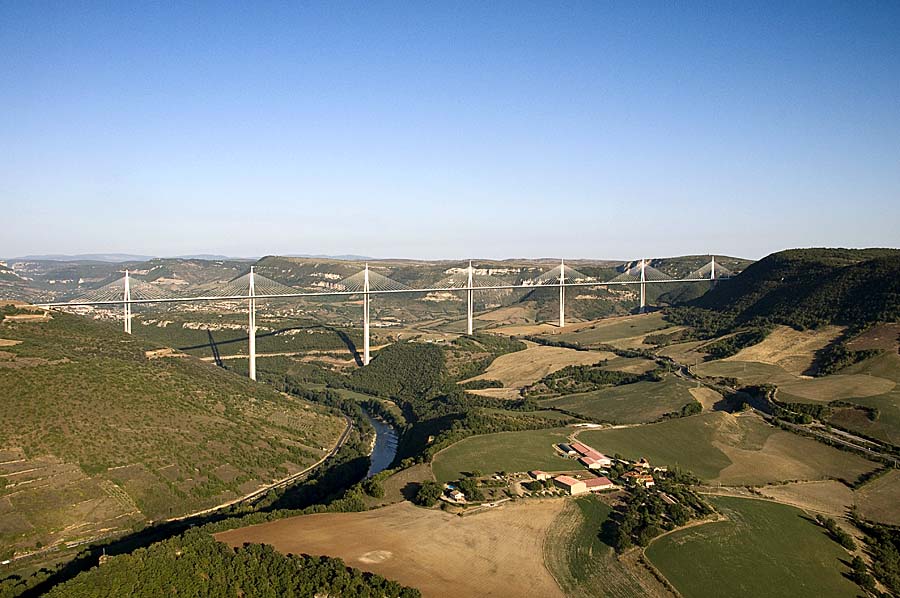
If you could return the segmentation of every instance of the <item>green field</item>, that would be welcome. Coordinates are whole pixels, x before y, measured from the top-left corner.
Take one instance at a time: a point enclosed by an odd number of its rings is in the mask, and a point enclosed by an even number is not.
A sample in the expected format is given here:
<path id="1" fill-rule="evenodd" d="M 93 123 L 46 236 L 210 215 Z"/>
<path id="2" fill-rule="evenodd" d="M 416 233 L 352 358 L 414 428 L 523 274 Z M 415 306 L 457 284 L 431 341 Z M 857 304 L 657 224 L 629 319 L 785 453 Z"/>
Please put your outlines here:
<path id="1" fill-rule="evenodd" d="M 857 456 L 770 426 L 756 415 L 735 416 L 720 412 L 709 412 L 704 414 L 636 427 L 601 430 L 587 430 L 579 434 L 579 439 L 608 454 L 618 453 L 630 458 L 646 457 L 654 464 L 674 466 L 690 471 L 702 479 L 732 485 L 755 485 L 787 480 L 841 478 L 851 481 L 877 466 L 873 463 Z"/>
<path id="2" fill-rule="evenodd" d="M 541 405 L 567 410 L 597 420 L 620 424 L 649 422 L 657 420 L 665 413 L 677 411 L 684 405 L 694 400 L 690 392 L 691 384 L 673 376 L 667 376 L 662 382 L 645 381 L 597 390 L 591 392 L 574 394 L 552 399 L 541 401 Z"/>
<path id="3" fill-rule="evenodd" d="M 613 548 L 601 541 L 598 532 L 612 510 L 596 496 L 582 496 L 566 505 L 548 532 L 544 542 L 544 561 L 568 598 L 597 598 L 613 596 L 617 598 L 641 598 L 647 595 L 641 586 L 641 581 L 619 561 Z"/>
<path id="4" fill-rule="evenodd" d="M 438 481 L 443 482 L 458 479 L 463 473 L 478 470 L 484 473 L 499 471 L 527 471 L 535 469 L 541 469 L 549 471 L 564 471 L 579 467 L 575 461 L 558 456 L 553 449 L 553 444 L 566 441 L 567 429 L 563 428 L 513 432 L 506 432 L 470 437 L 462 440 L 435 455 L 432 465 L 435 477 Z"/>
<path id="5" fill-rule="evenodd" d="M 741 597 L 793 598 L 799 596 L 814 596 L 822 598 L 858 596 L 860 589 L 842 575 L 849 569 L 841 560 L 849 561 L 850 555 L 830 538 L 799 509 L 766 501 L 735 498 L 718 497 L 710 499 L 716 508 L 727 517 L 727 521 L 708 523 L 669 534 L 653 542 L 646 552 L 652 562 L 686 598 Z"/>

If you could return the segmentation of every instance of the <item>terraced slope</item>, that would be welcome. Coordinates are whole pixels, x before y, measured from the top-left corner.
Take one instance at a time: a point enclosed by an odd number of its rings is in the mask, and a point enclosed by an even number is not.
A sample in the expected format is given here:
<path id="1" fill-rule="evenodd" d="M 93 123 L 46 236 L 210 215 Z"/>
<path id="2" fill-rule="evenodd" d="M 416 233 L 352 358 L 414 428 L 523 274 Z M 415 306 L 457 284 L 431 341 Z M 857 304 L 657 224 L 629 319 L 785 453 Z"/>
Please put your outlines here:
<path id="1" fill-rule="evenodd" d="M 223 503 L 299 471 L 319 460 L 334 444 L 345 427 L 344 419 L 313 404 L 294 399 L 190 357 L 149 360 L 140 341 L 122 334 L 116 326 L 58 312 L 48 321 L 3 321 L 0 326 L 0 397 L 0 551 L 23 553 L 119 532 L 142 522 L 177 516 Z"/>

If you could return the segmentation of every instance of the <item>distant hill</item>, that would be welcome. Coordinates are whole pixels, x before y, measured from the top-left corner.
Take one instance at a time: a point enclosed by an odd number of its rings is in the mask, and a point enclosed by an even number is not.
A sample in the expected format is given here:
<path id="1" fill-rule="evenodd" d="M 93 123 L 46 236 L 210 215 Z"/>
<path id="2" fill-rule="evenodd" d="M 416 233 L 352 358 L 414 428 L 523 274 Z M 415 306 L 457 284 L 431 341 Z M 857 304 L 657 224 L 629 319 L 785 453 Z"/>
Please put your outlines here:
<path id="1" fill-rule="evenodd" d="M 802 328 L 828 324 L 861 325 L 878 321 L 897 321 L 900 317 L 900 249 L 834 249 L 816 248 L 787 250 L 773 254 L 751 265 L 734 279 L 719 284 L 703 296 L 688 303 L 690 307 L 703 309 L 718 313 L 738 325 L 754 321 L 767 321 Z"/>
<path id="2" fill-rule="evenodd" d="M 155 347 L 120 332 L 119 325 L 57 312 L 49 319 L 29 321 L 26 314 L 7 307 L 0 312 L 0 468 L 0 538 L 0 558 L 126 531 L 135 526 L 211 507 L 243 495 L 313 464 L 327 452 L 344 430 L 344 419 L 320 406 L 282 395 L 271 388 L 187 356 L 146 354 Z"/>
<path id="3" fill-rule="evenodd" d="M 70 262 L 87 261 L 117 263 L 137 261 L 145 261 L 150 259 L 154 256 L 150 256 L 127 254 L 111 253 L 109 254 L 74 254 L 76 255 L 60 254 L 27 255 L 8 259 L 7 261 L 11 263 L 26 261 L 65 261 Z"/>

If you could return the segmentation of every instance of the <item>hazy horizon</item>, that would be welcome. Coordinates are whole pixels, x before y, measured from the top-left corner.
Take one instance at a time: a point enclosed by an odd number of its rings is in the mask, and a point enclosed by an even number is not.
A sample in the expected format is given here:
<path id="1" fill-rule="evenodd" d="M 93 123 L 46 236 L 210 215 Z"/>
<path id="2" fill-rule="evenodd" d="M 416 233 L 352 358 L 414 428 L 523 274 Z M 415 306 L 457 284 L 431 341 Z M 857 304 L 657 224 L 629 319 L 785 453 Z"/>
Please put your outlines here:
<path id="1" fill-rule="evenodd" d="M 0 255 L 111 253 L 166 255 L 213 253 L 238 256 L 302 253 L 424 259 L 507 259 L 511 256 L 617 259 L 715 253 L 754 259 L 784 248 L 898 246 L 900 237 L 900 4 L 626 6 L 510 4 L 433 6 L 255 6 L 242 8 L 6 3 L 0 6 L 0 92 L 0 146 L 9 149 L 0 164 L 0 195 L 9 223 L 0 242 Z"/>

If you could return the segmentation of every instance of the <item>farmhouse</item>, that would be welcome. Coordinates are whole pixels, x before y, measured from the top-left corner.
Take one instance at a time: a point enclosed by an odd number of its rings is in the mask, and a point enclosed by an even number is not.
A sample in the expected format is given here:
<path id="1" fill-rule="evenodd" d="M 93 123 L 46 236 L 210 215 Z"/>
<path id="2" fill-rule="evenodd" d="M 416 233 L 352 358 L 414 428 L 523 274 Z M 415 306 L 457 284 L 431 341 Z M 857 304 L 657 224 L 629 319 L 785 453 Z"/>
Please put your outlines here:
<path id="1" fill-rule="evenodd" d="M 612 465 L 612 460 L 598 451 L 589 446 L 579 442 L 575 442 L 571 444 L 571 448 L 575 450 L 582 458 L 588 458 L 599 465 L 597 467 L 607 467 Z"/>
<path id="2" fill-rule="evenodd" d="M 569 476 L 561 475 L 553 479 L 554 484 L 558 487 L 569 493 L 571 495 L 577 495 L 587 493 L 588 489 L 585 481 L 576 479 Z"/>
<path id="3" fill-rule="evenodd" d="M 611 480 L 602 476 L 600 477 L 592 478 L 584 481 L 585 484 L 589 492 L 597 492 L 605 490 L 612 489 L 616 487 Z"/>
<path id="4" fill-rule="evenodd" d="M 546 472 L 539 470 L 534 470 L 529 472 L 529 475 L 534 479 L 538 481 L 542 481 L 551 479 L 552 475 Z"/>
<path id="5" fill-rule="evenodd" d="M 646 488 L 656 485 L 654 479 L 651 475 L 643 473 L 640 471 L 635 470 L 624 473 L 622 476 L 625 480 L 633 484 L 643 486 Z"/>
<path id="6" fill-rule="evenodd" d="M 459 490 L 455 488 L 448 488 L 445 493 L 447 497 L 456 502 L 461 502 L 459 503 L 465 502 L 465 497 L 464 493 Z"/>
<path id="7" fill-rule="evenodd" d="M 603 467 L 601 462 L 591 457 L 581 457 L 579 460 L 580 463 L 589 469 L 602 469 Z"/>

